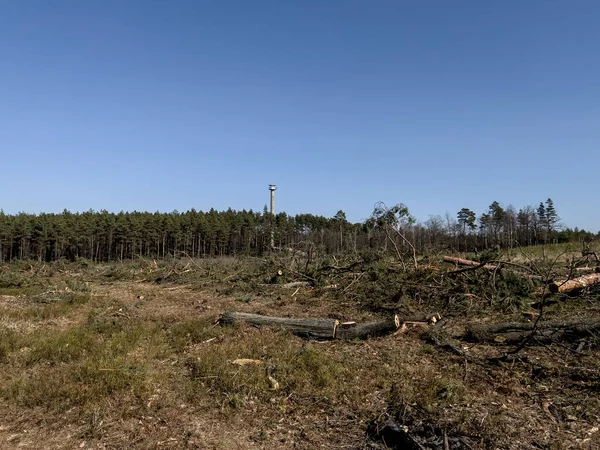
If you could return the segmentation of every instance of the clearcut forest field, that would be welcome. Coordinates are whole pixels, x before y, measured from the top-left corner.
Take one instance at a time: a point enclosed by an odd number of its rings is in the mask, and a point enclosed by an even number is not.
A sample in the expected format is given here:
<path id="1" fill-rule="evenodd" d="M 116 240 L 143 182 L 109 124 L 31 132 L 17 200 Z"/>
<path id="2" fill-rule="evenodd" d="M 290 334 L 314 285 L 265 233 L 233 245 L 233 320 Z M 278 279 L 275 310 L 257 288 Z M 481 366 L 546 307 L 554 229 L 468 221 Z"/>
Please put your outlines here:
<path id="1" fill-rule="evenodd" d="M 585 256 L 577 245 L 538 246 L 502 252 L 470 266 L 443 261 L 444 253 L 400 261 L 382 250 L 334 256 L 290 248 L 257 257 L 187 258 L 160 261 L 146 258 L 114 263 L 16 261 L 0 267 L 0 448 L 36 448 L 359 449 L 527 449 L 600 448 L 600 362 L 599 355 L 600 291 L 593 282 L 565 292 L 565 280 L 584 276 L 593 279 L 596 262 L 594 242 Z M 346 327 L 398 317 L 398 329 L 378 330 L 355 339 L 319 339 L 281 327 L 241 323 L 231 326 L 218 322 L 225 312 L 247 312 L 271 317 L 328 319 Z M 476 260 L 479 255 L 455 254 L 450 256 Z"/>

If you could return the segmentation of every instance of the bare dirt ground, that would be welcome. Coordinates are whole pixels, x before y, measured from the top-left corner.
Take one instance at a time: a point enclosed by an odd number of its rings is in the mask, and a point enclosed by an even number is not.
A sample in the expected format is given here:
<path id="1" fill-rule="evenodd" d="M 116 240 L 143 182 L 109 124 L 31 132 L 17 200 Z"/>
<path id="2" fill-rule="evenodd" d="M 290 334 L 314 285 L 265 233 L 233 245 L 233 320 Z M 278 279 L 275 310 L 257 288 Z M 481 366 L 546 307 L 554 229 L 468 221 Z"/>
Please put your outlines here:
<path id="1" fill-rule="evenodd" d="M 60 266 L 12 266 L 1 269 L 4 282 L 0 298 L 0 448 L 49 449 L 75 448 L 318 449 L 376 449 L 391 448 L 464 449 L 600 449 L 600 367 L 597 346 L 593 339 L 566 344 L 529 345 L 514 355 L 501 343 L 470 343 L 460 339 L 469 324 L 525 319 L 521 312 L 483 311 L 470 295 L 439 304 L 422 299 L 406 303 L 403 296 L 395 298 L 395 312 L 443 313 L 444 321 L 434 326 L 459 345 L 462 355 L 429 338 L 430 330 L 417 326 L 400 333 L 359 341 L 308 341 L 282 330 L 246 326 L 222 327 L 215 322 L 224 311 L 239 311 L 286 317 L 323 317 L 364 322 L 391 314 L 389 305 L 375 307 L 369 299 L 379 295 L 371 287 L 359 288 L 363 276 L 354 275 L 333 288 L 288 288 L 268 283 L 271 268 L 214 263 L 214 268 L 202 262 L 163 267 L 156 263 L 131 267 L 112 265 Z M 598 294 L 591 293 L 547 306 L 548 320 L 564 317 L 600 317 Z M 260 361 L 246 366 L 232 363 L 240 357 Z M 423 281 L 423 290 L 433 282 Z"/>

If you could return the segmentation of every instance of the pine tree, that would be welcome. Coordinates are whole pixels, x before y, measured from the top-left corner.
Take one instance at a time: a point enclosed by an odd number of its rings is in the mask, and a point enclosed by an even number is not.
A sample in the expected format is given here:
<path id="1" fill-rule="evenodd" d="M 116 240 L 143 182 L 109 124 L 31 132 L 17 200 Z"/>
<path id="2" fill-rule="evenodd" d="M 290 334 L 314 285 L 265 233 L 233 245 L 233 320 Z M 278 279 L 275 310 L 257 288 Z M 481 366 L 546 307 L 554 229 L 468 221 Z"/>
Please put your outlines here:
<path id="1" fill-rule="evenodd" d="M 467 226 L 472 232 L 476 227 L 476 216 L 475 212 L 467 208 L 462 208 L 457 214 L 458 223 L 463 227 L 463 233 L 466 233 Z"/>
<path id="2" fill-rule="evenodd" d="M 555 230 L 556 226 L 560 219 L 556 211 L 551 198 L 546 199 L 545 215 L 546 221 L 548 227 L 548 231 L 551 232 Z"/>
<path id="3" fill-rule="evenodd" d="M 538 239 L 545 243 L 546 243 L 548 234 L 547 233 L 548 228 L 547 223 L 546 212 L 546 208 L 543 202 L 540 203 L 537 209 L 537 223 L 536 232 Z"/>

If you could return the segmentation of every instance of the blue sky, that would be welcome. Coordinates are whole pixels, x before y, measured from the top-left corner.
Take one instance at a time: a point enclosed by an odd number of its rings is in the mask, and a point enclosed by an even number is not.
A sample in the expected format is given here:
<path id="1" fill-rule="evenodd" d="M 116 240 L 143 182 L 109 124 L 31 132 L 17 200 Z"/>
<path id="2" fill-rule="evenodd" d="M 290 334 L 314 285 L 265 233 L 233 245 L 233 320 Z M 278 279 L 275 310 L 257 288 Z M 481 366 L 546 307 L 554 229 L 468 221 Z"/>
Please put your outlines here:
<path id="1" fill-rule="evenodd" d="M 405 203 L 419 220 L 468 207 L 480 214 L 494 201 L 519 208 L 551 197 L 566 226 L 600 230 L 600 198 L 595 193 L 600 165 L 600 2 L 573 0 L 506 1 L 262 0 L 6 0 L 0 3 L 0 167 L 1 208 L 7 213 L 106 210 L 182 211 L 235 208 L 261 210 L 268 201 L 268 184 L 277 183 L 276 208 L 292 214 L 308 212 L 331 217 L 341 208 L 353 222 L 367 218 L 376 202 Z"/>

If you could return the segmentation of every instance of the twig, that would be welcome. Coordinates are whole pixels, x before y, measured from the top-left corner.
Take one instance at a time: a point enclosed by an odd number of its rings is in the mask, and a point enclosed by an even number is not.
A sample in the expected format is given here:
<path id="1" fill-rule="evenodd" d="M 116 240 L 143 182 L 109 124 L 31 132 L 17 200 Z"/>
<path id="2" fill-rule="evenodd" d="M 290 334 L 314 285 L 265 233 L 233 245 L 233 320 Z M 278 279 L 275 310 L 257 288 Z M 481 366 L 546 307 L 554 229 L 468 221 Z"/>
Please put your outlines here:
<path id="1" fill-rule="evenodd" d="M 364 271 L 363 273 L 361 273 L 356 276 L 355 277 L 353 281 L 348 284 L 349 285 L 345 287 L 342 292 L 344 293 L 355 283 L 364 275 Z"/>
<path id="2" fill-rule="evenodd" d="M 488 263 L 484 262 L 483 262 L 476 266 L 471 266 L 461 269 L 454 270 L 452 271 L 446 272 L 446 274 L 451 275 L 457 274 L 469 271 L 471 271 L 479 269 L 483 267 Z"/>
<path id="3" fill-rule="evenodd" d="M 304 278 L 316 284 L 316 282 L 315 278 L 309 276 L 303 273 L 292 270 L 287 270 L 291 273 Z"/>

